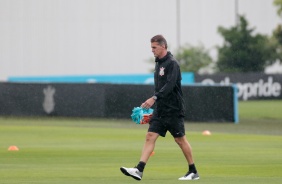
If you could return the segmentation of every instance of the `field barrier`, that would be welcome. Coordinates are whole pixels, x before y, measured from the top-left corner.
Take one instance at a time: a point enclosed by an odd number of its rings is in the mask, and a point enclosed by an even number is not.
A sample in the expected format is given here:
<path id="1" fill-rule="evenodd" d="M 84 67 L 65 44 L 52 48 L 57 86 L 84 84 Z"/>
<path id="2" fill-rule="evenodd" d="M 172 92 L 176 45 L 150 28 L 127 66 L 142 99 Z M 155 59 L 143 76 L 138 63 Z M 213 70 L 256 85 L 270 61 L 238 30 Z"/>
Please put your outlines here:
<path id="1" fill-rule="evenodd" d="M 92 83 L 94 84 L 84 83 L 79 84 L 71 83 L 0 83 L 0 115 L 5 116 L 49 116 L 72 117 L 86 117 L 119 118 L 130 118 L 133 108 L 138 106 L 153 94 L 154 89 L 153 85 L 108 84 Z M 238 122 L 238 117 L 236 87 L 231 85 L 227 86 L 196 86 L 191 85 L 183 87 L 184 99 L 186 103 L 186 120 L 190 121 L 205 122 Z"/>
<path id="2" fill-rule="evenodd" d="M 182 72 L 182 79 L 181 83 L 184 85 L 202 84 L 205 85 L 216 85 L 227 86 L 231 85 L 236 84 L 238 89 L 237 93 L 239 100 L 259 100 L 278 99 L 282 99 L 282 75 L 280 74 L 249 73 L 233 73 L 205 75 L 200 75 L 188 72 Z M 43 83 L 101 83 L 124 84 L 153 84 L 154 80 L 153 73 L 149 74 L 139 74 L 134 75 L 130 74 L 126 75 L 93 75 L 71 76 L 36 76 L 38 77 L 30 76 L 22 77 L 12 76 L 8 78 L 8 82 Z"/>

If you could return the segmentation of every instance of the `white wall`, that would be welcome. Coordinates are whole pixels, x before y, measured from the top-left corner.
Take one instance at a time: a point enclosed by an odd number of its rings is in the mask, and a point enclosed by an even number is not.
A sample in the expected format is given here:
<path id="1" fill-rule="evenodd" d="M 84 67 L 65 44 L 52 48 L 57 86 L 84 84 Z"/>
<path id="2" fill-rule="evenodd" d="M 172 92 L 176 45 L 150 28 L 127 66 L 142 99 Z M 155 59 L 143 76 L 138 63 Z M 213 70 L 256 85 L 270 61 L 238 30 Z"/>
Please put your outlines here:
<path id="1" fill-rule="evenodd" d="M 4 80 L 9 76 L 81 75 L 92 74 L 123 74 L 148 73 L 153 65 L 147 62 L 152 56 L 150 45 L 150 38 L 157 34 L 163 34 L 167 39 L 171 50 L 174 51 L 177 46 L 176 4 L 177 0 L 0 0 L 0 80 Z M 181 44 L 188 43 L 194 45 L 202 43 L 215 55 L 214 46 L 222 43 L 222 39 L 217 32 L 217 26 L 229 27 L 235 24 L 235 0 L 180 0 L 180 32 Z M 252 27 L 256 27 L 257 32 L 269 35 L 280 21 L 272 0 L 239 0 L 239 13 L 244 14 Z"/>

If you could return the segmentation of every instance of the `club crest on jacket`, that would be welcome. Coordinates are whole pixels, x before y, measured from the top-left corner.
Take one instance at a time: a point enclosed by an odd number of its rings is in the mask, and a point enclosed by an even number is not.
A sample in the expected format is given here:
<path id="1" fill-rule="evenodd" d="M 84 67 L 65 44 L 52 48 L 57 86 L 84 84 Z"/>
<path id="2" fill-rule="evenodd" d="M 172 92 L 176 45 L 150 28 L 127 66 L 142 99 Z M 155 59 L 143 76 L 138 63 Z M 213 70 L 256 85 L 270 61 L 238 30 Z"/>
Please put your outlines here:
<path id="1" fill-rule="evenodd" d="M 161 67 L 160 70 L 159 75 L 162 76 L 166 73 L 164 73 L 165 68 L 163 67 Z"/>

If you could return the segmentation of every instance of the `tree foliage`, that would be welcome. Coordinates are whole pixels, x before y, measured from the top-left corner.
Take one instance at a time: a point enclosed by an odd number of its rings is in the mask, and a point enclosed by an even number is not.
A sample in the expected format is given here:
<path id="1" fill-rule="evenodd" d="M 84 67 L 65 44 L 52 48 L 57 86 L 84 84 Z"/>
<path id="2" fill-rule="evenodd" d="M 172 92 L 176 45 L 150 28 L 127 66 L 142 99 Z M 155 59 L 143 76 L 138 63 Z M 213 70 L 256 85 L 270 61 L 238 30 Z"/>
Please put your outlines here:
<path id="1" fill-rule="evenodd" d="M 254 35 L 254 28 L 249 28 L 248 23 L 244 16 L 240 16 L 240 20 L 239 24 L 235 26 L 228 29 L 221 27 L 218 28 L 218 31 L 224 39 L 224 43 L 222 47 L 218 47 L 218 56 L 217 67 L 219 72 L 263 72 L 265 67 L 275 62 L 277 57 L 275 44 L 270 40 L 267 36 L 259 34 Z"/>
<path id="2" fill-rule="evenodd" d="M 276 28 L 273 32 L 273 36 L 276 40 L 277 39 L 278 42 L 281 46 L 282 44 L 282 27 L 280 23 L 279 26 L 278 24 Z"/>
<path id="3" fill-rule="evenodd" d="M 195 72 L 195 73 L 199 72 L 200 69 L 205 67 L 212 63 L 212 59 L 209 55 L 208 51 L 205 49 L 203 45 L 196 46 L 186 45 L 177 50 L 175 58 L 179 61 L 181 70 L 183 72 Z"/>
<path id="4" fill-rule="evenodd" d="M 277 14 L 280 16 L 282 16 L 282 0 L 274 0 L 273 4 L 276 6 L 277 6 L 278 10 L 277 9 Z"/>
<path id="5" fill-rule="evenodd" d="M 276 28 L 273 32 L 273 36 L 272 38 L 273 42 L 276 46 L 277 50 L 276 48 L 277 53 L 279 56 L 279 62 L 281 62 L 282 60 L 282 25 L 280 24 L 278 24 Z M 274 0 L 274 5 L 278 7 L 277 13 L 281 18 L 282 16 L 282 0 Z"/>

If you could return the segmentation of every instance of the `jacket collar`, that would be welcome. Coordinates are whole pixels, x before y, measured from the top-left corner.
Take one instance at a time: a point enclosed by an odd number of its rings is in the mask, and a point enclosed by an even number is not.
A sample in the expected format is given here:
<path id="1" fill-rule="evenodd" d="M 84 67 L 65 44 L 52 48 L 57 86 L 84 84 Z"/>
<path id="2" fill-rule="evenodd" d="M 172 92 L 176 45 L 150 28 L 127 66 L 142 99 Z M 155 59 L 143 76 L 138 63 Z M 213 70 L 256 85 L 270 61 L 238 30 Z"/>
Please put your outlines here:
<path id="1" fill-rule="evenodd" d="M 162 58 L 161 59 L 157 58 L 155 58 L 155 62 L 161 63 L 165 61 L 171 56 L 172 56 L 171 52 L 169 50 L 166 55 Z"/>

